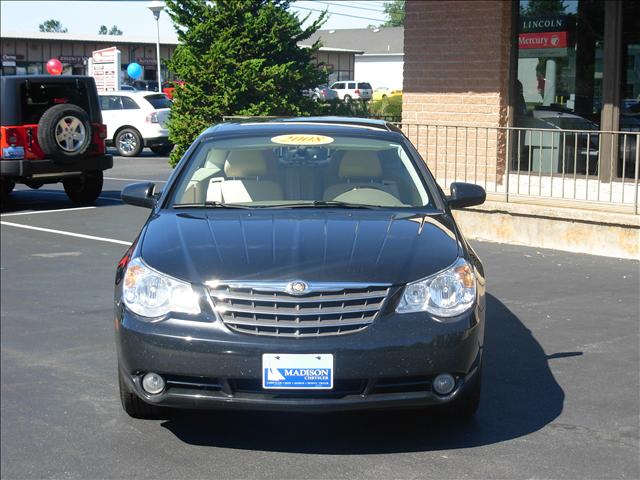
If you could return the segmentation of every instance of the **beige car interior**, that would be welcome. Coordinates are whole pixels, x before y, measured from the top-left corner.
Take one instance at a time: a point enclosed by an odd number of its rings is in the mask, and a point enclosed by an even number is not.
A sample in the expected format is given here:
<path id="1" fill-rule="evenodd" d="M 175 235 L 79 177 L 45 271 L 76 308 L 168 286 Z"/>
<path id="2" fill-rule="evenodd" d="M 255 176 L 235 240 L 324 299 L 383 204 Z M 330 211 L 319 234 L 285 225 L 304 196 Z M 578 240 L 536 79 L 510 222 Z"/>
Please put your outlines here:
<path id="1" fill-rule="evenodd" d="M 332 200 L 359 203 L 393 205 L 400 205 L 398 188 L 395 182 L 383 180 L 383 169 L 379 158 L 375 151 L 359 150 L 348 150 L 344 155 L 340 162 L 338 170 L 338 182 L 328 187 L 324 193 L 323 200 Z"/>
<path id="2" fill-rule="evenodd" d="M 204 166 L 195 172 L 182 198 L 182 203 L 222 202 L 229 203 L 239 203 L 255 201 L 276 201 L 284 199 L 283 189 L 279 183 L 268 178 L 269 171 L 266 156 L 267 152 L 260 150 L 234 150 L 230 152 L 214 149 L 209 152 Z M 220 175 L 223 171 L 224 176 Z"/>
<path id="3" fill-rule="evenodd" d="M 211 149 L 208 153 L 203 166 L 195 171 L 179 203 L 200 203 L 207 202 L 240 203 L 266 201 L 282 201 L 287 199 L 282 184 L 273 174 L 276 170 L 277 160 L 271 150 L 230 150 Z M 377 153 L 370 150 L 346 150 L 338 162 L 337 173 L 324 189 L 322 199 L 364 204 L 396 206 L 402 205 L 396 182 L 384 179 L 382 165 Z"/>

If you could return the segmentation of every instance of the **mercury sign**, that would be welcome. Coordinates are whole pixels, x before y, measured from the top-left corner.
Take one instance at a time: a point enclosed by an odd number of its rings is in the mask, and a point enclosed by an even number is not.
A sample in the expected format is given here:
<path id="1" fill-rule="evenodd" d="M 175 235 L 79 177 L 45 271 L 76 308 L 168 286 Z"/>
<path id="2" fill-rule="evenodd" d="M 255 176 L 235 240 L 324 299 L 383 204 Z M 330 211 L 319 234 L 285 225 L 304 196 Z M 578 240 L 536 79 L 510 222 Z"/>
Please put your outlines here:
<path id="1" fill-rule="evenodd" d="M 521 16 L 519 39 L 520 58 L 543 57 L 563 57 L 567 55 L 568 38 L 567 31 L 567 15 L 551 15 L 547 16 Z"/>
<path id="2" fill-rule="evenodd" d="M 89 60 L 89 75 L 94 77 L 98 92 L 116 91 L 120 89 L 120 67 L 121 63 L 120 56 L 120 51 L 115 47 L 108 48 L 99 50 L 92 52 L 92 56 Z"/>

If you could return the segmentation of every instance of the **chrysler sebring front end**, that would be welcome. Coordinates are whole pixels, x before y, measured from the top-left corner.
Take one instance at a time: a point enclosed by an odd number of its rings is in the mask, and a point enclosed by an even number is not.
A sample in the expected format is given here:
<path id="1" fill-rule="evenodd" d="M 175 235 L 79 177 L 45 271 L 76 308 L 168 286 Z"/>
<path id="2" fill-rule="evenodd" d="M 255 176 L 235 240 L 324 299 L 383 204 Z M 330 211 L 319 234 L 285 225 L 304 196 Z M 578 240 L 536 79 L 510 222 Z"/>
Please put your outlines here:
<path id="1" fill-rule="evenodd" d="M 483 202 L 485 195 L 480 186 L 452 183 L 450 196 L 444 196 L 416 151 L 400 130 L 383 122 L 333 118 L 315 118 L 219 125 L 204 132 L 188 150 L 161 193 L 156 194 L 152 183 L 128 185 L 121 194 L 126 203 L 151 208 L 151 213 L 140 234 L 118 265 L 115 290 L 115 321 L 121 398 L 125 411 L 135 417 L 155 417 L 162 407 L 219 409 L 228 408 L 298 411 L 437 407 L 463 417 L 475 413 L 480 396 L 485 306 L 485 282 L 482 264 L 457 227 L 450 210 Z"/>

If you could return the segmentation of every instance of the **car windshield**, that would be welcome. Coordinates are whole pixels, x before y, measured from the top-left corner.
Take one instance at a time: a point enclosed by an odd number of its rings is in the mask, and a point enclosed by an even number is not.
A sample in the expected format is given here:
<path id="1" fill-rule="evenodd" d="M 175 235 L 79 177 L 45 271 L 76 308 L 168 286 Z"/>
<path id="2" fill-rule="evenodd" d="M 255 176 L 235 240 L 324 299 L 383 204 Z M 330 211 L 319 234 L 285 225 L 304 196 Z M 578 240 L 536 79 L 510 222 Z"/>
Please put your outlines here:
<path id="1" fill-rule="evenodd" d="M 388 208 L 434 206 L 422 179 L 405 148 L 400 143 L 355 136 L 330 136 L 293 133 L 292 134 L 212 140 L 201 144 L 180 176 L 172 201 L 173 207 L 214 207 L 235 206 L 273 208 L 301 207 Z"/>
<path id="2" fill-rule="evenodd" d="M 366 83 L 358 83 L 358 88 L 361 89 L 372 89 L 371 85 L 370 84 L 365 82 Z"/>
<path id="3" fill-rule="evenodd" d="M 170 99 L 166 95 L 162 94 L 155 94 L 153 95 L 146 95 L 144 98 L 156 109 L 171 108 L 172 103 Z"/>

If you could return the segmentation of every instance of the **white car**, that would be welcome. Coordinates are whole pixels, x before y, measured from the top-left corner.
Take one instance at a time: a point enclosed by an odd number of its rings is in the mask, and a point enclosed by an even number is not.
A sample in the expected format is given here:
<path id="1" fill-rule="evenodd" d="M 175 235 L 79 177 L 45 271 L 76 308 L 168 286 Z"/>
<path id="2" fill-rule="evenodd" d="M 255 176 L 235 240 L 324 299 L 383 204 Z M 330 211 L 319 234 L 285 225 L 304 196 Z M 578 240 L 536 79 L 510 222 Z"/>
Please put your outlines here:
<path id="1" fill-rule="evenodd" d="M 171 102 L 164 94 L 144 91 L 99 92 L 103 121 L 107 129 L 106 144 L 115 146 L 119 155 L 127 157 L 138 156 L 144 147 L 148 147 L 155 153 L 159 155 L 166 155 L 171 152 L 173 146 L 169 141 L 168 136 L 167 121 L 169 117 Z"/>
<path id="2" fill-rule="evenodd" d="M 354 99 L 371 100 L 373 91 L 370 84 L 366 82 L 358 82 L 351 80 L 344 81 L 339 81 L 332 84 L 330 88 L 337 91 L 339 99 L 347 103 Z"/>

